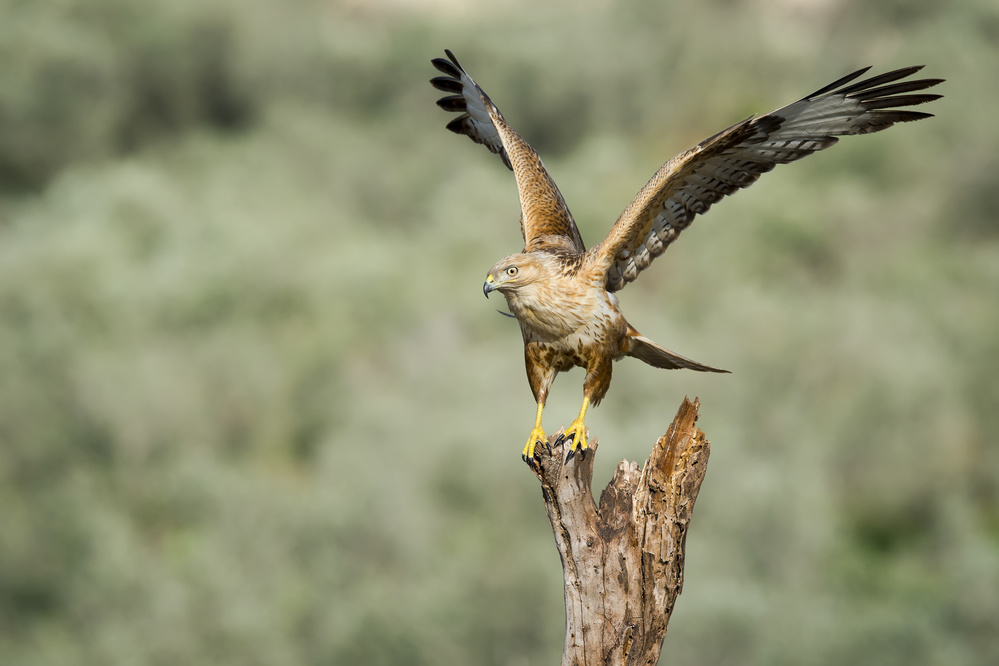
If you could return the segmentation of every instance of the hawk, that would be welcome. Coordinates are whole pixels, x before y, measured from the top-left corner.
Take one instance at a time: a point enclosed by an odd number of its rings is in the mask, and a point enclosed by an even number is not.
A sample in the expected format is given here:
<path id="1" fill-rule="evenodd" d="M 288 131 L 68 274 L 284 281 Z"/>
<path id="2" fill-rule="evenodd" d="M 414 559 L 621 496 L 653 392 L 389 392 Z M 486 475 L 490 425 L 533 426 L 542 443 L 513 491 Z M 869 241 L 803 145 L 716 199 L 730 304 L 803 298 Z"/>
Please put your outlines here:
<path id="1" fill-rule="evenodd" d="M 503 294 L 522 331 L 528 380 L 537 403 L 536 421 L 521 455 L 533 466 L 536 445 L 548 442 L 542 427 L 542 416 L 549 389 L 557 373 L 579 366 L 585 370 L 581 411 L 559 440 L 570 443 L 566 461 L 578 451 L 584 456 L 587 447 L 585 417 L 589 406 L 598 404 L 610 388 L 613 361 L 629 355 L 657 368 L 725 372 L 678 355 L 639 333 L 623 316 L 615 292 L 634 280 L 701 214 L 724 196 L 750 185 L 778 164 L 791 162 L 836 144 L 839 136 L 878 132 L 898 123 L 923 119 L 933 114 L 899 108 L 931 102 L 942 95 L 916 93 L 941 83 L 944 79 L 908 79 L 923 66 L 906 67 L 856 82 L 870 67 L 858 70 L 789 105 L 761 117 L 752 116 L 708 138 L 665 163 L 622 212 L 603 241 L 587 251 L 567 205 L 534 149 L 508 125 L 498 108 L 448 51 L 447 58 L 433 58 L 432 65 L 443 74 L 430 80 L 434 88 L 449 94 L 436 101 L 442 109 L 460 114 L 447 124 L 447 130 L 466 136 L 497 154 L 515 175 L 521 207 L 522 251 L 499 260 L 489 271 L 482 289 L 487 297 L 495 290 Z"/>

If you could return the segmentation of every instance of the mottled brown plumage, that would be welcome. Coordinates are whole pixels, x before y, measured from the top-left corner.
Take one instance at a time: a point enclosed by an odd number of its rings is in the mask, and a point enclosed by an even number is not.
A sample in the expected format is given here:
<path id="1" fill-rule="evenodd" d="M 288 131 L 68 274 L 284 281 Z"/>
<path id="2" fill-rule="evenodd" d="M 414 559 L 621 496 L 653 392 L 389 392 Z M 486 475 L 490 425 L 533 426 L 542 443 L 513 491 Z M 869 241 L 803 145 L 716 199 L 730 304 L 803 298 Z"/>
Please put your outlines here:
<path id="1" fill-rule="evenodd" d="M 522 252 L 500 259 L 489 272 L 483 288 L 486 295 L 495 290 L 502 292 L 523 333 L 528 378 L 538 406 L 536 421 L 522 455 L 532 462 L 535 445 L 546 441 L 541 422 L 544 405 L 556 373 L 578 366 L 586 370 L 581 411 L 563 436 L 572 443 L 569 454 L 586 449 L 584 418 L 588 407 L 601 401 L 610 386 L 613 361 L 629 355 L 659 368 L 725 372 L 681 357 L 639 334 L 624 318 L 613 293 L 635 278 L 700 214 L 721 198 L 755 182 L 762 173 L 835 144 L 838 136 L 878 132 L 896 123 L 917 120 L 932 115 L 898 108 L 928 102 L 941 97 L 935 94 L 908 94 L 938 85 L 942 79 L 903 80 L 922 67 L 907 67 L 849 85 L 870 68 L 859 70 L 776 112 L 742 121 L 668 161 L 641 190 L 622 213 L 603 242 L 587 251 L 568 208 L 536 152 L 511 128 L 485 92 L 470 78 L 449 50 L 446 57 L 431 60 L 443 76 L 430 80 L 435 88 L 452 94 L 437 101 L 444 110 L 460 113 L 446 128 L 486 146 L 515 173 L 522 211 L 521 226 L 525 245 Z"/>

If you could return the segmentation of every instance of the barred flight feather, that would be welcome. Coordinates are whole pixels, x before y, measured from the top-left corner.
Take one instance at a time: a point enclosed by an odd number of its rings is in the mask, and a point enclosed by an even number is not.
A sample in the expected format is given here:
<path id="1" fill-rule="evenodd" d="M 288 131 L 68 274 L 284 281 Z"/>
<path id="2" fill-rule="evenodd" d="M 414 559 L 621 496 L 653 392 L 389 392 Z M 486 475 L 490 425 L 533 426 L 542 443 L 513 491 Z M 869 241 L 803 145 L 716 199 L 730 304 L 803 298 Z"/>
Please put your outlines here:
<path id="1" fill-rule="evenodd" d="M 591 251 L 606 270 L 606 290 L 614 292 L 635 278 L 654 258 L 660 256 L 697 214 L 702 214 L 723 197 L 750 185 L 777 165 L 792 162 L 837 143 L 839 136 L 877 132 L 898 123 L 921 119 L 933 115 L 899 108 L 927 103 L 941 97 L 935 94 L 910 94 L 937 85 L 943 79 L 925 79 L 897 82 L 920 70 L 921 65 L 899 69 L 854 83 L 869 67 L 852 73 L 802 99 L 765 116 L 747 119 L 705 140 L 695 148 L 667 162 L 653 177 L 621 215 L 603 243 Z"/>
<path id="2" fill-rule="evenodd" d="M 513 171 L 513 167 L 504 148 L 502 140 L 490 117 L 490 111 L 501 117 L 499 111 L 484 92 L 464 71 L 452 53 L 447 49 L 445 52 L 449 59 L 435 58 L 431 60 L 435 68 L 448 76 L 444 77 L 435 77 L 429 81 L 435 89 L 458 94 L 442 97 L 436 102 L 439 107 L 450 112 L 457 112 L 463 114 L 447 123 L 446 128 L 454 133 L 466 135 L 475 142 L 485 146 L 491 152 L 499 155 L 506 166 Z"/>
<path id="3" fill-rule="evenodd" d="M 437 105 L 444 110 L 461 114 L 447 123 L 446 128 L 455 133 L 465 135 L 500 156 L 506 166 L 515 173 L 522 210 L 521 222 L 526 251 L 539 250 L 582 253 L 585 247 L 569 210 L 555 184 L 548 174 L 540 158 L 530 145 L 507 124 L 498 108 L 481 88 L 467 73 L 449 50 L 445 50 L 448 59 L 436 58 L 432 60 L 433 66 L 448 76 L 434 78 L 429 81 L 435 89 L 455 94 L 445 96 L 437 100 Z"/>

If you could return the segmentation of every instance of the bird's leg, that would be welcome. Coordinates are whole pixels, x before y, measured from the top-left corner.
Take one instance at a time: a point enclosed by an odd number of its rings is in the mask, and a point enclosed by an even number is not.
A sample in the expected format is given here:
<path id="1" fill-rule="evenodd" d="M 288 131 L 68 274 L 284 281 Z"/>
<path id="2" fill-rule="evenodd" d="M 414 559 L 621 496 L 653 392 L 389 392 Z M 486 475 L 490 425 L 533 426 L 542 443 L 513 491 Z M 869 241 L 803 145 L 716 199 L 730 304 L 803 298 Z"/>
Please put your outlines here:
<path id="1" fill-rule="evenodd" d="M 585 456 L 585 452 L 587 448 L 586 431 L 584 420 L 587 409 L 590 403 L 590 397 L 584 395 L 583 401 L 579 415 L 561 435 L 560 440 L 568 441 L 572 442 L 566 457 L 567 462 L 573 457 L 577 448 L 580 450 L 581 457 Z"/>
<path id="2" fill-rule="evenodd" d="M 542 416 L 544 405 L 543 401 L 538 401 L 536 420 L 526 445 L 522 453 L 523 461 L 533 464 L 534 451 L 537 444 L 545 444 L 547 447 L 547 438 L 542 428 Z"/>

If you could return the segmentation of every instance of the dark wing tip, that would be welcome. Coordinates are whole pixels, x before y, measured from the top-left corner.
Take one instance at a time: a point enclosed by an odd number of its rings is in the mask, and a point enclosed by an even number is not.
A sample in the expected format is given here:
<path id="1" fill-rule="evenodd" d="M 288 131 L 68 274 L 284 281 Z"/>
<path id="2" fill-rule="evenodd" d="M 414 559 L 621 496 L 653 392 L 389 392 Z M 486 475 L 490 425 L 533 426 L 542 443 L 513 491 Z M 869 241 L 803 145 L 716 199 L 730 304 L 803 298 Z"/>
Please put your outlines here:
<path id="1" fill-rule="evenodd" d="M 892 108 L 906 106 L 912 106 L 927 103 L 942 98 L 941 94 L 921 94 L 919 95 L 901 95 L 889 97 L 882 97 L 864 101 L 864 107 L 871 110 Z"/>
<path id="2" fill-rule="evenodd" d="M 448 59 L 440 58 L 434 58 L 430 60 L 436 69 L 456 79 L 460 79 L 462 75 L 465 71 L 450 49 L 443 49 Z"/>
<path id="3" fill-rule="evenodd" d="M 869 71 L 871 67 L 867 66 L 849 74 L 808 95 L 805 99 L 812 99 L 826 94 L 833 93 L 850 97 L 868 99 L 929 88 L 942 83 L 944 79 L 935 78 L 931 79 L 922 79 L 900 83 L 893 85 L 886 85 L 906 78 L 923 69 L 925 65 L 914 65 L 890 71 L 858 82 L 848 86 L 846 85 Z"/>
<path id="4" fill-rule="evenodd" d="M 431 85 L 436 89 L 444 92 L 448 92 L 458 94 L 462 93 L 462 85 L 460 81 L 452 77 L 441 76 L 430 79 Z"/>
<path id="5" fill-rule="evenodd" d="M 811 99 L 833 91 L 851 81 L 852 81 L 861 76 L 871 69 L 872 66 L 869 65 L 853 72 L 835 81 L 812 93 L 806 96 L 804 99 Z"/>
<path id="6" fill-rule="evenodd" d="M 893 95 L 924 90 L 942 83 L 945 79 L 917 79 L 878 87 L 865 89 L 847 96 L 856 98 L 871 99 Z"/>
<path id="7" fill-rule="evenodd" d="M 469 117 L 467 113 L 453 119 L 445 126 L 447 130 L 457 134 L 464 134 L 468 131 L 464 124 Z"/>
<path id="8" fill-rule="evenodd" d="M 898 122 L 908 122 L 933 116 L 929 113 L 901 110 L 900 107 L 920 105 L 940 99 L 943 95 L 933 93 L 909 94 L 931 88 L 943 82 L 942 78 L 903 80 L 924 68 L 922 64 L 897 69 L 842 87 L 842 83 L 849 83 L 870 68 L 859 70 L 824 88 L 806 99 L 810 100 L 817 96 L 830 95 L 857 103 L 865 114 L 859 115 L 847 134 L 861 134 L 875 132 L 885 129 Z"/>
<path id="9" fill-rule="evenodd" d="M 459 69 L 451 62 L 442 58 L 434 58 L 430 61 L 437 70 L 450 76 L 456 79 L 460 79 L 461 75 L 461 70 Z"/>
<path id="10" fill-rule="evenodd" d="M 923 65 L 917 65 L 893 70 L 880 75 L 869 78 L 850 86 L 836 90 L 837 94 L 849 96 L 855 96 L 866 91 L 870 91 L 880 86 L 905 78 L 922 69 Z"/>
<path id="11" fill-rule="evenodd" d="M 463 113 L 467 111 L 467 104 L 464 97 L 460 95 L 452 95 L 443 97 L 437 100 L 436 104 L 446 111 Z"/>
<path id="12" fill-rule="evenodd" d="M 927 118 L 934 117 L 934 114 L 924 112 L 904 110 L 881 110 L 872 112 L 879 117 L 892 123 L 899 122 L 908 122 Z"/>

